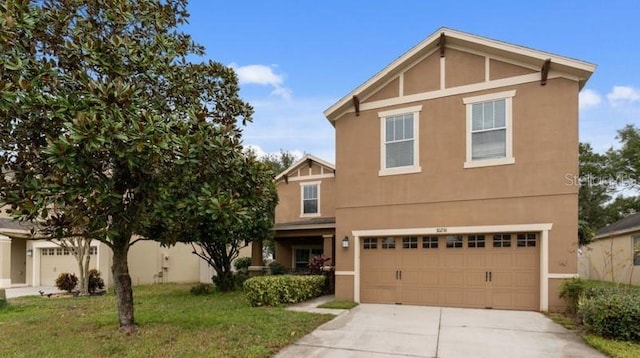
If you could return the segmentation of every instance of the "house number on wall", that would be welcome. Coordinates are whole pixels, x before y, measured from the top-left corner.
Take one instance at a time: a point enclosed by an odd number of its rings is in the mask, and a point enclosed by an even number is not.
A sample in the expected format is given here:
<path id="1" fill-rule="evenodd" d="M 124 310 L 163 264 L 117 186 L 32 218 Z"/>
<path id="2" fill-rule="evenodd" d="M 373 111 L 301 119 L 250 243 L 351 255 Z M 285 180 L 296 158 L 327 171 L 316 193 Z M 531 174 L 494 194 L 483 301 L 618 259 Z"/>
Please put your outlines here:
<path id="1" fill-rule="evenodd" d="M 440 228 L 436 228 L 436 232 L 439 233 L 445 233 L 447 232 L 447 228 L 445 227 L 438 227 Z"/>

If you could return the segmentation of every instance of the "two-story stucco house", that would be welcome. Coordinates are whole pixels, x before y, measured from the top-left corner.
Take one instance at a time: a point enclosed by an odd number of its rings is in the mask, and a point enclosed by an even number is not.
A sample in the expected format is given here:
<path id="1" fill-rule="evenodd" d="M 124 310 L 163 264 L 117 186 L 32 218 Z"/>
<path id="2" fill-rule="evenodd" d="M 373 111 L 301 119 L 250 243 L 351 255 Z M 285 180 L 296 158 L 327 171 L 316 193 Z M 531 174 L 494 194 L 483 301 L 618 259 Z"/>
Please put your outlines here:
<path id="1" fill-rule="evenodd" d="M 281 198 L 278 215 L 287 217 L 288 226 L 278 219 L 276 241 L 281 249 L 286 241 L 283 233 L 322 224 L 327 226 L 311 244 L 297 237 L 295 246 L 324 249 L 324 254 L 333 258 L 336 276 L 336 298 L 367 302 L 531 310 L 560 309 L 564 304 L 558 299 L 558 285 L 577 274 L 577 213 L 578 188 L 567 184 L 566 177 L 578 173 L 578 94 L 596 67 L 589 63 L 445 28 L 440 29 L 323 112 L 335 129 L 336 163 L 330 186 L 323 183 L 317 187 L 322 208 L 318 221 L 306 213 L 305 200 L 315 197 L 307 184 L 318 183 L 322 172 L 313 160 L 299 162 L 300 170 L 279 179 Z M 295 247 L 283 254 L 291 265 L 300 265 Z M 324 208 L 325 188 L 329 188 L 336 208 Z M 298 193 L 294 201 L 286 201 L 290 194 L 282 195 L 284 190 Z M 326 245 L 335 231 L 334 246 Z"/>

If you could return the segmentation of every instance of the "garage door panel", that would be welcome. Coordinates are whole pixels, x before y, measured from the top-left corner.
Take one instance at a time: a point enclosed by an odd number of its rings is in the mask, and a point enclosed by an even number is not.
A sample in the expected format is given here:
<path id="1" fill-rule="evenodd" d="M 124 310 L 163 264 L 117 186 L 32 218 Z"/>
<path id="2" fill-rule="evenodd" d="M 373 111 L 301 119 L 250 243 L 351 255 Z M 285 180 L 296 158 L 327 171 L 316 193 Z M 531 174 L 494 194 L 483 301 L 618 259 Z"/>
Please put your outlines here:
<path id="1" fill-rule="evenodd" d="M 537 310 L 539 306 L 539 247 L 527 243 L 527 247 L 518 246 L 517 235 L 512 233 L 509 247 L 494 247 L 491 239 L 492 235 L 484 235 L 488 239 L 481 245 L 469 245 L 468 235 L 463 235 L 463 247 L 446 247 L 446 241 L 441 235 L 437 247 L 425 245 L 423 240 L 418 237 L 418 246 L 403 245 L 403 238 L 395 238 L 396 249 L 388 249 L 366 250 L 361 250 L 361 298 L 363 302 L 377 302 L 466 307 Z"/>

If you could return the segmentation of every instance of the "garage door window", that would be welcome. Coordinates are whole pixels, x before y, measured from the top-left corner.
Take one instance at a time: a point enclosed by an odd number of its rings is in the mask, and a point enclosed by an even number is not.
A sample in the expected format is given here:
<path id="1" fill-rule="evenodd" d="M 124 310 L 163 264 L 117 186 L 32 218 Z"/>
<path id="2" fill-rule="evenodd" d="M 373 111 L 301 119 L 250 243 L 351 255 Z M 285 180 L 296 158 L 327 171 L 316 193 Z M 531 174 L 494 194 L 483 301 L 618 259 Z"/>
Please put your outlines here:
<path id="1" fill-rule="evenodd" d="M 462 248 L 463 246 L 463 237 L 459 235 L 451 235 L 446 237 L 446 247 L 449 248 Z"/>
<path id="2" fill-rule="evenodd" d="M 483 235 L 469 235 L 468 238 L 468 247 L 471 248 L 484 248 L 485 246 L 485 236 Z"/>
<path id="3" fill-rule="evenodd" d="M 365 250 L 372 249 L 377 249 L 377 238 L 365 238 L 363 242 L 363 247 Z"/>
<path id="4" fill-rule="evenodd" d="M 388 238 L 383 239 L 382 244 L 382 249 L 395 249 L 395 238 L 391 237 L 386 237 Z"/>
<path id="5" fill-rule="evenodd" d="M 418 243 L 418 238 L 416 237 L 405 237 L 401 240 L 403 240 L 403 249 L 417 249 Z"/>
<path id="6" fill-rule="evenodd" d="M 423 249 L 438 248 L 438 237 L 436 236 L 431 236 L 427 237 L 423 237 L 422 240 L 422 245 Z"/>
<path id="7" fill-rule="evenodd" d="M 518 234 L 517 237 L 517 247 L 535 247 L 536 245 L 536 235 L 533 233 L 528 233 L 524 234 Z"/>
<path id="8" fill-rule="evenodd" d="M 502 248 L 511 247 L 511 235 L 509 234 L 498 234 L 493 236 L 493 247 Z"/>

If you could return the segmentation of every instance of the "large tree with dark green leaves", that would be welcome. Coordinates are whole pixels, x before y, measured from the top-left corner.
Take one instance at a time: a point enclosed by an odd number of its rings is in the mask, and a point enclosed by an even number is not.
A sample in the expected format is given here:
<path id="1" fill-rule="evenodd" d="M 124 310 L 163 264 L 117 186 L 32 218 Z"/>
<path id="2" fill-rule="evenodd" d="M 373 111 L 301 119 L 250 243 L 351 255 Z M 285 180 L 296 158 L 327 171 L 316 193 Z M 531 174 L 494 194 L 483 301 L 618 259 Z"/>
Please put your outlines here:
<path id="1" fill-rule="evenodd" d="M 238 97 L 237 77 L 231 69 L 214 62 L 194 64 L 187 57 L 203 55 L 204 49 L 178 29 L 187 21 L 186 0 L 74 0 L 14 1 L 0 2 L 0 160 L 5 174 L 1 179 L 0 203 L 8 206 L 12 215 L 22 220 L 49 218 L 48 208 L 69 208 L 81 203 L 83 210 L 69 210 L 74 217 L 66 222 L 85 222 L 87 235 L 110 246 L 113 252 L 112 271 L 117 298 L 119 325 L 123 331 L 135 330 L 131 280 L 128 270 L 128 250 L 137 240 L 157 238 L 149 235 L 163 209 L 174 206 L 177 194 L 173 191 L 182 180 L 190 142 L 200 143 L 200 151 L 210 157 L 236 158 L 240 140 L 239 122 L 249 120 L 253 109 Z M 242 205 L 225 207 L 225 215 L 242 215 Z M 217 173 L 220 180 L 233 181 L 234 169 Z M 60 237 L 73 236 L 72 227 L 61 227 L 56 231 Z M 163 236 L 166 244 L 176 242 L 179 238 Z"/>
<path id="2" fill-rule="evenodd" d="M 145 234 L 151 237 L 161 238 L 165 243 L 174 240 L 190 242 L 194 249 L 193 253 L 203 259 L 215 270 L 216 274 L 212 279 L 218 289 L 222 291 L 229 291 L 235 288 L 232 266 L 233 260 L 238 257 L 239 250 L 254 241 L 267 239 L 271 236 L 277 199 L 277 194 L 274 182 L 274 173 L 270 166 L 258 160 L 252 155 L 242 153 L 240 145 L 231 138 L 220 138 L 229 142 L 219 142 L 214 133 L 206 133 L 216 129 L 203 124 L 194 135 L 184 139 L 176 173 L 183 179 L 179 182 L 171 181 L 166 188 L 173 193 L 178 193 L 178 200 L 164 201 L 165 207 L 159 207 L 158 215 L 151 216 L 157 221 L 147 226 L 151 229 Z M 214 153 L 208 148 L 212 146 L 223 149 Z"/>

